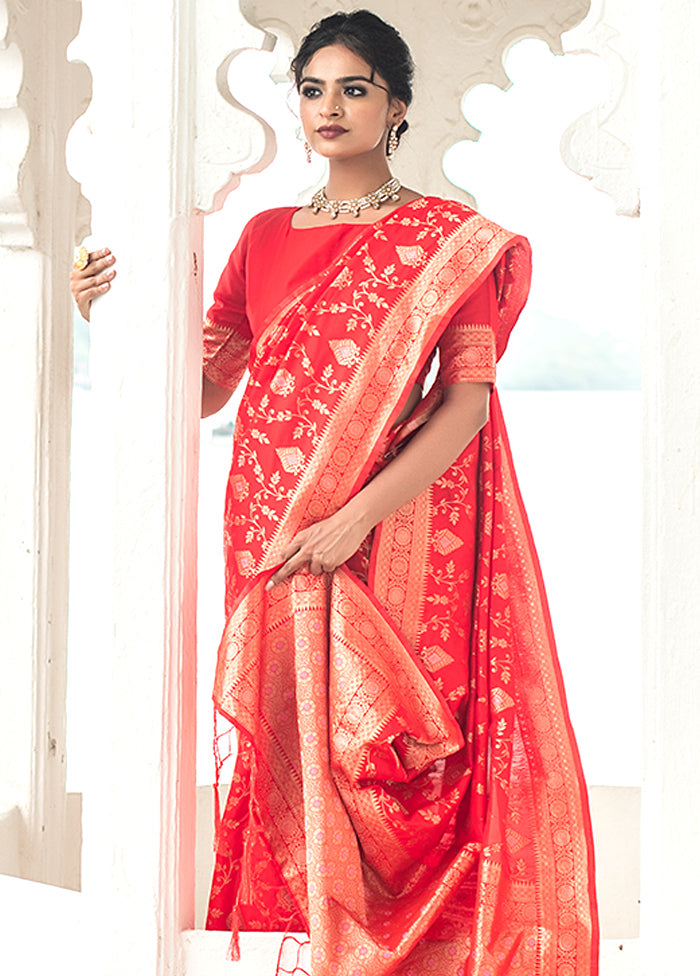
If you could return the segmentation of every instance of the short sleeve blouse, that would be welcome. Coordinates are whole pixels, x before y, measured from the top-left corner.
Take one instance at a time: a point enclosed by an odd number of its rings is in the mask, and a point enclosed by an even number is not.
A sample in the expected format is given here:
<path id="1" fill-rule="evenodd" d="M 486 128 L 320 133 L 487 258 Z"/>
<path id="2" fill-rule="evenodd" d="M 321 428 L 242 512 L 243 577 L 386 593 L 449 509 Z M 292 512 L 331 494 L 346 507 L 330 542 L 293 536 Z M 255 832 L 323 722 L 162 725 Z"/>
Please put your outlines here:
<path id="1" fill-rule="evenodd" d="M 219 387 L 234 390 L 241 378 L 242 351 L 262 332 L 270 318 L 299 286 L 323 270 L 347 247 L 366 225 L 343 223 L 300 229 L 291 226 L 295 208 L 280 208 L 261 213 L 248 222 L 220 278 L 204 326 L 204 375 Z M 494 277 L 490 275 L 457 311 L 438 342 L 443 385 L 471 381 L 495 382 L 496 361 L 494 326 L 498 319 L 498 307 Z M 429 361 L 416 381 L 422 385 L 429 367 Z"/>

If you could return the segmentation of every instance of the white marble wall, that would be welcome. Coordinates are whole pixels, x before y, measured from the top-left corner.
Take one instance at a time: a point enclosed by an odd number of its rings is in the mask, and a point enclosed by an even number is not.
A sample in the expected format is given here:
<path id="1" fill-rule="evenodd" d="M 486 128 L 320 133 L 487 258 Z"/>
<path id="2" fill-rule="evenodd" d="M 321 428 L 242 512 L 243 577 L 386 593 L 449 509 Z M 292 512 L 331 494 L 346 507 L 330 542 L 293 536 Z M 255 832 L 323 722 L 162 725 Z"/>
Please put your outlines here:
<path id="1" fill-rule="evenodd" d="M 700 324 L 697 299 L 696 244 L 700 245 L 700 173 L 700 122 L 693 106 L 700 80 L 696 43 L 700 32 L 700 7 L 681 0 L 667 0 L 639 7 L 639 56 L 640 78 L 637 139 L 641 180 L 641 210 L 646 242 L 645 444 L 644 591 L 646 644 L 645 677 L 645 771 L 642 806 L 642 941 L 647 973 L 683 973 L 694 965 L 688 948 L 697 931 L 697 879 L 700 874 L 698 711 L 700 696 L 700 617 L 697 592 L 700 579 Z"/>

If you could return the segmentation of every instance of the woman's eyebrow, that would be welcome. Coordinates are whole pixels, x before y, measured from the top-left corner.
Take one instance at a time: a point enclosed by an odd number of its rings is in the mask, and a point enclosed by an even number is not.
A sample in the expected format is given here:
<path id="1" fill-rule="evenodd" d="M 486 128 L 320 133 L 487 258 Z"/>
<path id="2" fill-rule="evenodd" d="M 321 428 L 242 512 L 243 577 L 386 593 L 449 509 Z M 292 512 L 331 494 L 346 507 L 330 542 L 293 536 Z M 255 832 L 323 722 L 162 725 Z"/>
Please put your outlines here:
<path id="1" fill-rule="evenodd" d="M 347 76 L 336 79 L 336 83 L 345 84 L 355 81 L 363 81 L 370 84 L 377 84 L 365 76 L 355 75 L 357 76 Z M 306 76 L 301 79 L 300 84 L 307 83 L 312 83 L 320 86 L 326 83 L 322 80 L 314 77 Z"/>

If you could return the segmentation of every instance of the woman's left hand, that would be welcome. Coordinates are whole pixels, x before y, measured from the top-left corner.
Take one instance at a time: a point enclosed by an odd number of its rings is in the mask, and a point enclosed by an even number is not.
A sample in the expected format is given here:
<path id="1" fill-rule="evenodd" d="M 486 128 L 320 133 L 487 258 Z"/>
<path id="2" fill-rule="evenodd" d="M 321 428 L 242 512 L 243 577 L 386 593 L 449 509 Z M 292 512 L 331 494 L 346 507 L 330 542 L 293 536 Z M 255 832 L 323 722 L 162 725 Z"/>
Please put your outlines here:
<path id="1" fill-rule="evenodd" d="M 353 555 L 372 528 L 424 490 L 444 473 L 461 454 L 487 421 L 491 388 L 489 383 L 464 381 L 448 385 L 443 392 L 443 401 L 424 425 L 414 433 L 401 451 L 334 515 L 299 532 L 280 555 L 285 561 L 265 585 L 269 589 L 308 564 L 310 571 L 317 575 L 334 570 Z"/>
<path id="2" fill-rule="evenodd" d="M 353 515 L 346 506 L 333 515 L 300 531 L 282 552 L 281 558 L 285 560 L 266 584 L 266 589 L 270 589 L 306 565 L 314 575 L 331 572 L 348 560 L 357 550 L 372 527 L 365 519 Z"/>
<path id="3" fill-rule="evenodd" d="M 108 248 L 88 253 L 87 263 L 84 268 L 73 267 L 70 274 L 70 287 L 75 302 L 82 316 L 86 321 L 90 320 L 91 304 L 95 299 L 109 290 L 116 272 L 112 266 L 115 262 L 115 257 Z"/>

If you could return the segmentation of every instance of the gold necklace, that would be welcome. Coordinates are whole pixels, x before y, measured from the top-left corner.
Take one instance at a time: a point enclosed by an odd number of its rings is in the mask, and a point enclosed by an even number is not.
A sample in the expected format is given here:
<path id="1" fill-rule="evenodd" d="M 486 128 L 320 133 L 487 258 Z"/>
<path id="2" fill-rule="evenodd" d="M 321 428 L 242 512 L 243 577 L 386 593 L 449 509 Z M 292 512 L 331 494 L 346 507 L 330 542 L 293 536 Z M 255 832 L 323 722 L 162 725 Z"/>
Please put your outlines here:
<path id="1" fill-rule="evenodd" d="M 382 203 L 389 200 L 398 201 L 401 184 L 397 178 L 393 177 L 376 190 L 362 197 L 348 200 L 329 200 L 326 195 L 325 188 L 320 189 L 312 197 L 311 206 L 315 215 L 320 211 L 329 212 L 333 220 L 341 213 L 351 214 L 357 218 L 362 210 L 371 207 L 378 210 Z"/>

